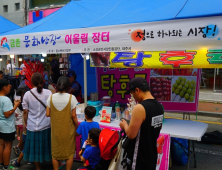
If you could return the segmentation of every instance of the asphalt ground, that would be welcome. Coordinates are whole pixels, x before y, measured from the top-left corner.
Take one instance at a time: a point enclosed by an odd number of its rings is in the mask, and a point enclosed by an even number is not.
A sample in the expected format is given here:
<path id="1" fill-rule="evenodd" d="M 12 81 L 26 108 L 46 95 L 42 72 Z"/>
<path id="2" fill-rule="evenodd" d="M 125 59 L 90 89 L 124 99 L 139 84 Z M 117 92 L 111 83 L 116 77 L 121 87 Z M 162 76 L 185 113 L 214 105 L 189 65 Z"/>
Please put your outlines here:
<path id="1" fill-rule="evenodd" d="M 195 147 L 197 164 L 197 168 L 194 168 L 194 163 L 193 158 L 191 159 L 190 164 L 190 170 L 222 170 L 222 146 L 218 145 L 213 145 L 198 143 L 200 142 L 195 142 Z M 211 132 L 217 130 L 222 132 L 222 117 L 217 115 L 212 116 L 198 115 L 191 115 L 190 118 L 191 120 L 196 121 L 203 122 L 208 124 L 208 128 L 207 132 Z M 28 165 L 26 161 L 22 161 L 19 170 L 35 170 L 35 166 L 34 164 L 30 165 Z M 183 114 L 181 113 L 165 113 L 165 118 L 168 118 L 183 119 Z M 168 170 L 186 170 L 188 166 L 182 166 L 178 165 L 173 162 L 172 161 L 170 169 Z M 45 162 L 43 163 L 42 164 L 42 169 L 45 170 L 53 170 L 53 167 L 51 162 Z M 72 169 L 75 170 L 82 166 L 81 162 L 74 161 Z M 17 157 L 16 155 L 15 155 L 13 150 L 12 149 L 11 160 L 18 158 Z M 16 145 L 18 142 L 17 140 L 12 144 Z M 65 167 L 61 169 L 63 170 L 67 169 Z"/>
<path id="2" fill-rule="evenodd" d="M 30 166 L 27 161 L 22 160 L 21 163 L 21 167 L 20 165 L 19 170 L 35 170 L 35 166 L 33 162 Z M 53 170 L 52 162 L 44 162 L 40 165 L 42 166 L 42 170 Z M 80 167 L 84 165 L 83 164 L 82 162 L 74 161 L 73 163 L 72 170 L 76 170 Z M 12 162 L 14 160 L 17 159 L 17 157 L 14 152 L 12 148 L 11 159 Z M 17 140 L 13 142 L 13 146 L 17 144 L 18 142 Z M 65 166 L 60 170 L 64 170 L 66 169 Z"/>
<path id="3" fill-rule="evenodd" d="M 215 145 L 205 144 L 197 142 L 195 142 L 196 159 L 197 163 L 197 168 L 194 168 L 194 161 L 193 156 L 191 159 L 189 169 L 192 170 L 222 170 L 222 145 Z M 208 116 L 200 115 L 202 116 L 197 115 L 197 118 L 195 115 L 191 115 L 190 118 L 191 120 L 196 121 L 203 122 L 208 124 L 208 127 L 207 132 L 212 132 L 216 130 L 222 132 L 222 119 L 221 117 L 213 116 Z M 165 116 L 167 118 L 171 118 L 182 119 L 184 114 L 180 113 L 176 114 L 174 113 L 166 113 Z M 171 167 L 168 169 L 173 170 L 186 170 L 188 166 L 182 166 L 178 165 L 173 162 L 172 161 Z"/>

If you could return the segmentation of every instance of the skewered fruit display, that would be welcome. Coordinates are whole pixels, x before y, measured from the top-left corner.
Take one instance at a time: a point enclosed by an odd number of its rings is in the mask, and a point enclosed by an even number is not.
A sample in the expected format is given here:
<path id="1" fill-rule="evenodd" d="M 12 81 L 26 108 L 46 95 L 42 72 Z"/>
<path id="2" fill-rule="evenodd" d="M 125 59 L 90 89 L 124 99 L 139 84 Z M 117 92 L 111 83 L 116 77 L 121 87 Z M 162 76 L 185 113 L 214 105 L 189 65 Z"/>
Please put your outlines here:
<path id="1" fill-rule="evenodd" d="M 185 78 L 179 77 L 175 82 L 173 85 L 172 90 L 172 101 L 177 102 L 193 102 L 195 97 L 196 83 L 194 80 L 188 80 Z"/>
<path id="2" fill-rule="evenodd" d="M 162 78 L 151 77 L 150 80 L 151 93 L 155 99 L 157 99 L 159 101 L 170 101 L 171 87 L 171 79 L 167 77 L 168 78 L 165 78 L 161 77 Z"/>
<path id="3" fill-rule="evenodd" d="M 197 76 L 197 71 L 196 71 L 192 69 L 152 69 L 152 74 L 155 75 L 160 75 L 165 76 L 163 75 L 171 76 L 173 74 L 175 76 L 183 76 L 181 75 L 186 76 Z"/>

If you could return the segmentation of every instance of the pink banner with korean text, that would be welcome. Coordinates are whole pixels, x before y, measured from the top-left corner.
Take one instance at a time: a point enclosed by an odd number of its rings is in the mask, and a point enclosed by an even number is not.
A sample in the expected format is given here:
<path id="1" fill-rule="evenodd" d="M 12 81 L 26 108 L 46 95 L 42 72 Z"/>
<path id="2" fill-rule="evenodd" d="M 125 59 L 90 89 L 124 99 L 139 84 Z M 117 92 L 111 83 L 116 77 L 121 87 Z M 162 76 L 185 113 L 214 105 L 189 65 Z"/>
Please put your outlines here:
<path id="1" fill-rule="evenodd" d="M 135 77 L 139 76 L 145 78 L 149 82 L 150 86 L 150 90 L 152 94 L 164 107 L 164 111 L 179 112 L 196 112 L 198 107 L 199 88 L 200 70 L 198 69 L 158 69 L 122 68 L 97 68 L 97 83 L 99 95 L 99 99 L 105 96 L 111 96 L 111 102 L 128 103 L 127 99 L 130 98 L 130 94 L 125 94 L 129 80 Z"/>

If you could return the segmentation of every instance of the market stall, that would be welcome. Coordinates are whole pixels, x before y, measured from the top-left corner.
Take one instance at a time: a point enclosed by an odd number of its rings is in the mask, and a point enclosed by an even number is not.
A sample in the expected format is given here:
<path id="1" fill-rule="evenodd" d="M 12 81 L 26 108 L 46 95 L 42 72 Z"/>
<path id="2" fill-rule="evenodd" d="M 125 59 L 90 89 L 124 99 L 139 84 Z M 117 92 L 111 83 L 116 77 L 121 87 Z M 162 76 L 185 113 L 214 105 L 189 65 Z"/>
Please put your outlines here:
<path id="1" fill-rule="evenodd" d="M 164 111 L 175 112 L 192 112 L 196 113 L 198 108 L 199 83 L 200 73 L 200 69 L 161 69 L 165 67 L 161 65 L 161 61 L 159 64 L 160 69 L 146 69 L 143 67 L 137 67 L 131 66 L 131 68 L 125 66 L 124 63 L 130 62 L 131 59 L 127 60 L 126 57 L 123 62 L 119 62 L 117 66 L 114 62 L 113 62 L 118 55 L 118 52 L 114 53 L 108 53 L 104 55 L 104 53 L 91 54 L 91 65 L 93 66 L 97 66 L 97 80 L 99 97 L 100 98 L 107 95 L 111 97 L 111 100 L 114 104 L 117 100 L 120 103 L 127 103 L 130 95 L 126 93 L 127 89 L 127 84 L 129 80 L 135 77 L 142 77 L 146 79 L 150 84 L 150 89 L 152 94 L 164 107 Z M 181 120 L 176 121 L 176 122 L 166 119 L 163 122 L 161 133 L 170 134 L 171 137 L 175 137 L 189 140 L 188 141 L 188 148 L 193 144 L 192 151 L 188 153 L 190 159 L 194 154 L 195 167 L 196 165 L 196 161 L 194 149 L 194 141 L 201 139 L 202 135 L 206 132 L 208 125 L 204 123 Z M 103 55 L 107 57 L 111 66 L 115 65 L 114 67 L 102 67 L 102 61 L 98 56 Z M 144 52 L 146 55 L 151 54 L 155 57 L 160 55 L 154 55 L 162 52 Z M 131 52 L 123 52 L 122 55 L 129 55 Z M 195 130 L 195 134 L 190 130 L 185 127 L 188 127 Z M 101 64 L 101 66 L 95 65 L 95 61 Z M 147 60 L 144 60 L 144 65 L 148 64 Z M 124 113 L 125 108 L 122 116 L 125 116 Z M 138 52 L 133 54 L 138 55 Z M 163 153 L 164 156 L 168 153 Z M 162 161 L 161 165 L 165 163 Z M 134 65 L 136 62 L 134 59 Z M 165 144 L 164 147 L 168 147 Z M 189 162 L 188 164 L 188 170 L 189 168 Z M 192 137 L 197 136 L 199 137 Z"/>
<path id="2" fill-rule="evenodd" d="M 171 0 L 166 2 L 165 0 L 149 2 L 141 0 L 136 2 L 132 1 L 127 1 L 127 9 L 126 2 L 117 0 L 111 1 L 75 1 L 71 0 L 66 6 L 46 17 L 32 24 L 17 30 L 6 33 L 1 35 L 1 39 L 7 37 L 11 40 L 18 39 L 21 43 L 21 47 L 14 47 L 9 50 L 6 48 L 1 48 L 1 54 L 42 54 L 67 53 L 102 52 L 114 51 L 118 52 L 127 51 L 159 51 L 165 50 L 169 51 L 174 50 L 201 50 L 197 53 L 206 53 L 209 48 L 220 49 L 220 40 L 221 34 L 219 29 L 221 24 L 221 12 L 219 7 L 222 3 L 219 1 L 205 1 L 203 5 L 199 5 L 202 1 L 199 0 L 194 2 L 179 0 L 180 1 Z M 191 62 L 184 61 L 180 68 L 217 68 L 222 66 L 217 57 L 211 57 L 221 51 L 208 51 L 211 53 L 202 60 L 194 61 L 195 67 L 192 64 L 193 58 L 188 58 Z M 149 66 L 157 68 L 155 62 Z M 76 17 L 80 12 L 82 17 Z M 144 9 L 141 5 L 146 6 Z M 131 9 L 132 5 L 135 8 Z"/>
<path id="3" fill-rule="evenodd" d="M 204 5 L 200 5 L 202 1 L 195 1 L 174 0 L 146 1 L 142 0 L 136 1 L 121 1 L 117 0 L 111 1 L 72 1 L 62 8 L 49 16 L 21 29 L 0 35 L 0 39 L 6 37 L 11 40 L 18 38 L 22 46 L 8 49 L 6 48 L 0 48 L 0 54 L 44 54 L 67 53 L 85 53 L 112 52 L 109 56 L 108 62 L 101 61 L 102 65 L 96 65 L 109 67 L 111 72 L 112 68 L 133 69 L 150 69 L 147 77 L 145 77 L 150 83 L 153 95 L 163 103 L 165 110 L 172 111 L 180 111 L 185 109 L 189 112 L 195 112 L 197 108 L 198 93 L 200 70 L 191 70 L 189 69 L 207 68 L 220 68 L 222 65 L 221 54 L 221 40 L 222 34 L 219 29 L 222 25 L 222 14 L 220 8 L 222 2 L 218 1 L 206 1 Z M 117 85 L 122 88 L 117 96 L 121 98 L 128 98 L 123 95 L 126 87 L 113 79 L 115 86 L 110 85 L 104 89 L 108 95 L 112 96 L 111 92 Z M 85 90 L 85 103 L 87 102 L 86 71 L 86 59 L 84 56 Z M 180 70 L 175 71 L 175 69 L 187 69 L 191 71 L 184 72 Z M 167 69 L 167 71 L 160 71 L 154 69 Z M 125 76 L 124 79 L 133 78 Z M 147 75 L 147 70 L 143 74 Z M 100 76 L 104 73 L 98 73 Z M 101 83 L 97 86 L 100 88 Z M 97 63 L 93 60 L 93 64 Z M 114 73 L 115 76 L 120 76 Z M 109 75 L 108 78 L 113 78 Z M 111 126 L 114 126 L 111 121 Z"/>

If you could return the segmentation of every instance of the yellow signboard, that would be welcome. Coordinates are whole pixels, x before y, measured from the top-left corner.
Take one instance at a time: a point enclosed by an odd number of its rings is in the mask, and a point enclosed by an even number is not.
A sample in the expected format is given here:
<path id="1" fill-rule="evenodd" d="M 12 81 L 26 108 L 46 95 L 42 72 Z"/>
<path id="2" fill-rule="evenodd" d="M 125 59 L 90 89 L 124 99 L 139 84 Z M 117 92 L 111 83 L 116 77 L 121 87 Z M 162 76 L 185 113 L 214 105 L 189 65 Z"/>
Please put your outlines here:
<path id="1" fill-rule="evenodd" d="M 202 49 L 203 50 L 190 51 L 192 50 L 180 51 L 158 51 L 152 52 L 148 51 L 140 52 L 141 51 L 135 52 L 114 52 L 103 54 L 97 53 L 91 54 L 91 66 L 99 67 L 103 66 L 107 67 L 120 68 L 159 68 L 163 69 L 195 68 L 222 68 L 222 49 L 216 49 L 212 50 Z M 111 62 L 103 62 L 108 60 Z"/>

